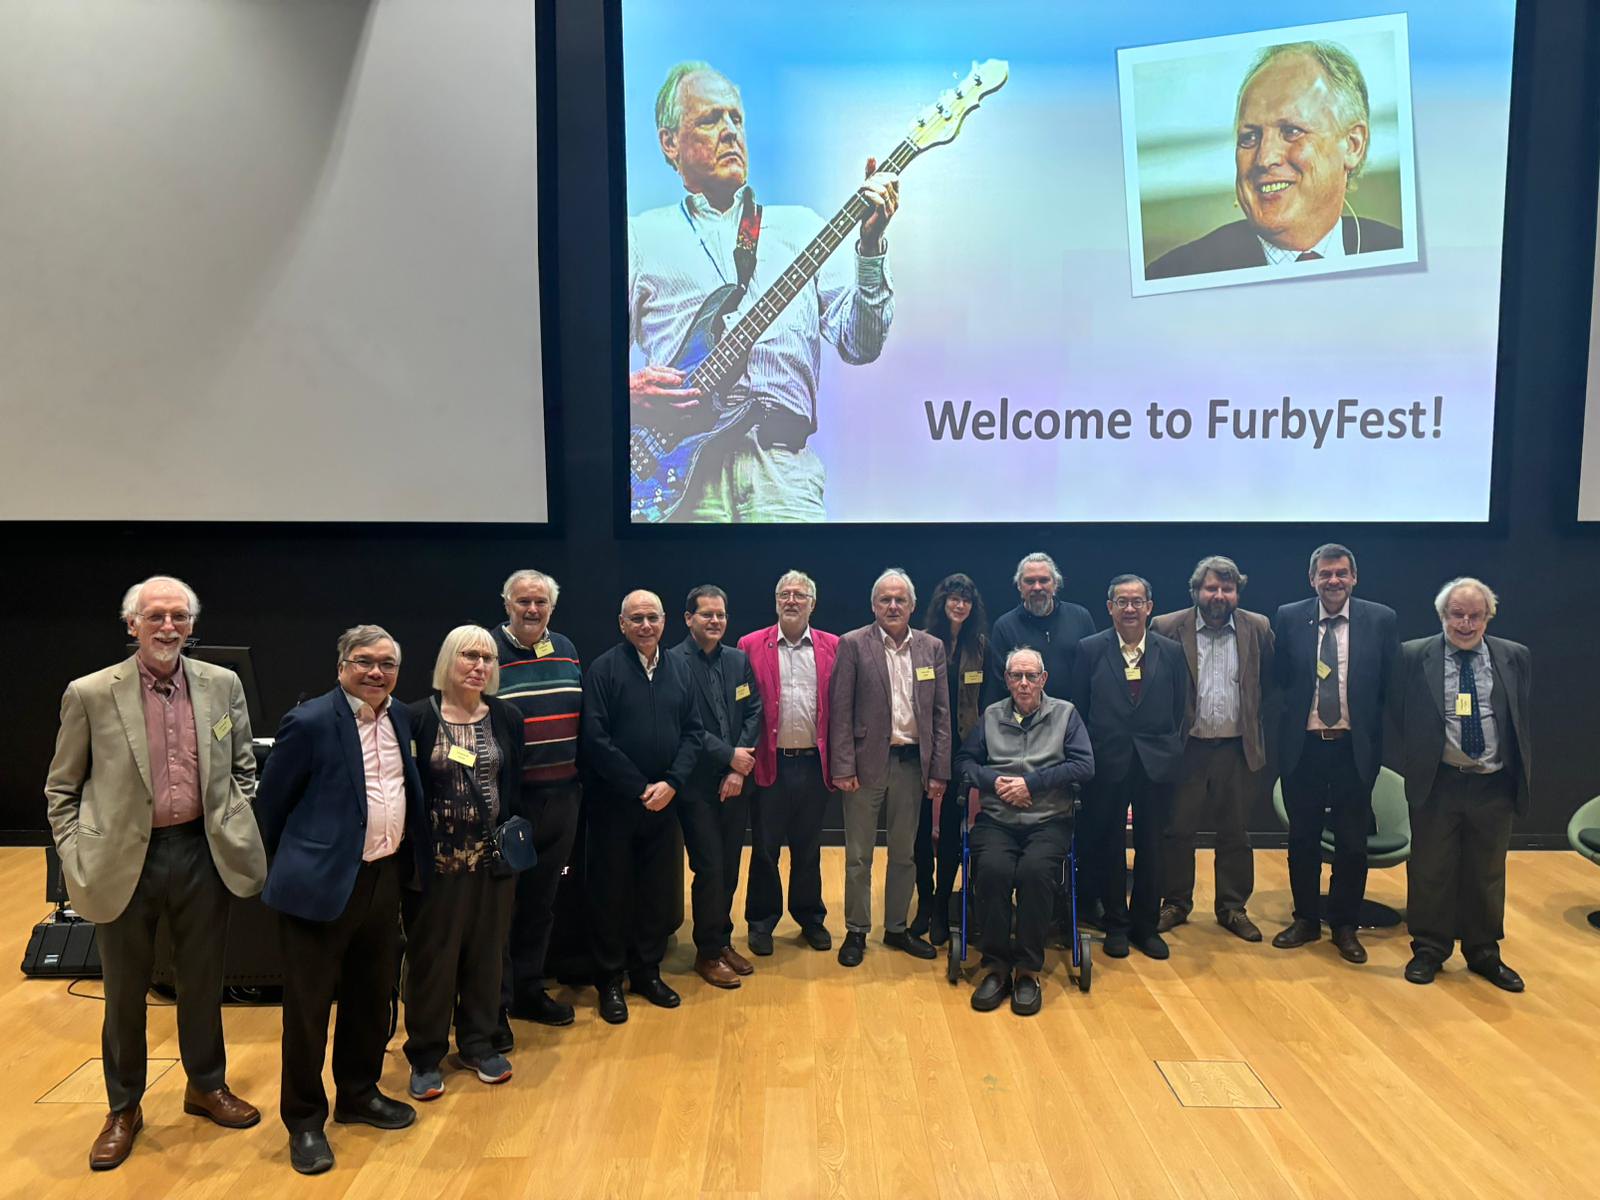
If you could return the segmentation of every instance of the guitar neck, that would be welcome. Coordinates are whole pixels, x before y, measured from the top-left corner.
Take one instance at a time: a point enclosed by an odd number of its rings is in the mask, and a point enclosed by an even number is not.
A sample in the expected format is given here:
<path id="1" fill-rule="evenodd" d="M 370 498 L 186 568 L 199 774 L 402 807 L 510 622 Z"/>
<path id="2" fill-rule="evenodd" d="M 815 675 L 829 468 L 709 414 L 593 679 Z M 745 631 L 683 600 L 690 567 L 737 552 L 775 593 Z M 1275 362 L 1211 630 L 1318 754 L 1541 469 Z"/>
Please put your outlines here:
<path id="1" fill-rule="evenodd" d="M 817 273 L 870 210 L 870 204 L 857 190 L 787 267 L 779 278 L 721 339 L 693 373 L 689 385 L 707 392 L 718 392 L 734 373 L 741 370 L 754 344 Z M 918 154 L 918 150 L 909 139 L 901 141 L 878 169 L 898 173 Z"/>

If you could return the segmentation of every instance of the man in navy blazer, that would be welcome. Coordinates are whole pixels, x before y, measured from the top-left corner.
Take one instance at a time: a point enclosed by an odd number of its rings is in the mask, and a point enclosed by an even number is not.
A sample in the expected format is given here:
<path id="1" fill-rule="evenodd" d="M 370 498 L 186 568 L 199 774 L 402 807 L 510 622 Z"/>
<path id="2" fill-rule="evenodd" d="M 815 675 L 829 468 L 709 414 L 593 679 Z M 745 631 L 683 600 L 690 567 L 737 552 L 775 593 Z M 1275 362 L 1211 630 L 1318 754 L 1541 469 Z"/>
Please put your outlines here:
<path id="1" fill-rule="evenodd" d="M 1274 620 L 1275 666 L 1282 697 L 1279 762 L 1283 796 L 1290 823 L 1288 858 L 1294 907 L 1292 924 L 1273 938 L 1276 948 L 1293 948 L 1320 939 L 1321 837 L 1325 819 L 1336 840 L 1326 917 L 1336 946 L 1347 962 L 1365 963 L 1367 954 L 1355 932 L 1367 874 L 1366 839 L 1372 819 L 1371 793 L 1380 768 L 1387 688 L 1399 650 L 1395 612 L 1386 606 L 1352 598 L 1358 575 L 1353 553 L 1341 544 L 1319 545 L 1310 558 L 1308 575 L 1315 597 L 1279 607 Z"/>
<path id="2" fill-rule="evenodd" d="M 280 913 L 284 963 L 281 1116 L 290 1134 L 291 1164 L 300 1173 L 313 1174 L 331 1169 L 334 1160 L 323 1130 L 329 1110 L 322 1082 L 330 1008 L 338 1001 L 332 1065 L 336 1085 L 333 1120 L 397 1130 L 414 1121 L 414 1109 L 377 1091 L 389 1027 L 389 1001 L 397 975 L 400 888 L 425 886 L 432 862 L 431 832 L 422 801 L 407 712 L 390 700 L 400 665 L 400 646 L 378 625 L 359 625 L 346 631 L 338 642 L 338 688 L 289 712 L 281 722 L 258 788 L 255 813 L 271 863 L 262 900 Z"/>
<path id="3" fill-rule="evenodd" d="M 1073 698 L 1088 728 L 1096 767 L 1078 837 L 1102 890 L 1107 955 L 1126 958 L 1131 943 L 1152 958 L 1167 959 L 1169 950 L 1157 930 L 1162 892 L 1161 841 L 1173 788 L 1183 770 L 1189 679 L 1187 662 L 1181 644 L 1147 629 L 1154 602 L 1148 580 L 1127 573 L 1110 581 L 1107 604 L 1114 627 L 1082 639 L 1074 664 Z M 1132 807 L 1135 853 L 1132 902 L 1129 906 L 1123 815 Z"/>

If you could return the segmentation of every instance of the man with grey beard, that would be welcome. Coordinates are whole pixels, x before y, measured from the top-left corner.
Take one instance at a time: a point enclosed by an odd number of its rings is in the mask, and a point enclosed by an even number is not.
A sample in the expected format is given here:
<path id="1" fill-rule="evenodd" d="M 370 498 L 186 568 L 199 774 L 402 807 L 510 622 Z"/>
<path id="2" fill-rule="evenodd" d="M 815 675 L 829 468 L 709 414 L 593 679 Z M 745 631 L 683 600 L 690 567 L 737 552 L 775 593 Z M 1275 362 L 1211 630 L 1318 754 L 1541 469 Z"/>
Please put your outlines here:
<path id="1" fill-rule="evenodd" d="M 980 706 L 984 708 L 1008 696 L 1004 681 L 1006 656 L 1021 645 L 1036 649 L 1041 655 L 1047 678 L 1046 694 L 1071 701 L 1070 688 L 1079 640 L 1096 632 L 1094 621 L 1087 608 L 1056 596 L 1063 583 L 1062 575 L 1050 555 L 1040 551 L 1027 554 L 1019 563 L 1013 576 L 1022 603 L 996 620 L 989 637 L 988 660 Z"/>

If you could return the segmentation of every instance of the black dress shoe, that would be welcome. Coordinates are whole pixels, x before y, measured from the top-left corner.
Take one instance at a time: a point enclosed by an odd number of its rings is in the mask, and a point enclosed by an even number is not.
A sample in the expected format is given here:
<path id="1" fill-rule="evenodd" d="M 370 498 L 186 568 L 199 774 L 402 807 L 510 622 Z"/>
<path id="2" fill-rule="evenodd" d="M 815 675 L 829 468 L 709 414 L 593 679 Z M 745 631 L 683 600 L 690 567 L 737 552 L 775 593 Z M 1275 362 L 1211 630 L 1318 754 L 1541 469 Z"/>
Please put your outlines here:
<path id="1" fill-rule="evenodd" d="M 1104 944 L 1104 952 L 1109 956 L 1115 958 L 1127 958 L 1130 950 L 1129 936 L 1125 933 L 1106 933 Z"/>
<path id="2" fill-rule="evenodd" d="M 847 967 L 855 967 L 861 964 L 864 956 L 866 941 L 865 933 L 854 931 L 848 931 L 838 953 L 838 961 L 840 965 Z"/>
<path id="3" fill-rule="evenodd" d="M 883 941 L 886 946 L 902 951 L 918 959 L 931 960 L 937 957 L 937 951 L 925 940 L 906 931 L 890 932 L 885 933 Z"/>
<path id="4" fill-rule="evenodd" d="M 333 1114 L 335 1122 L 343 1124 L 366 1124 L 380 1129 L 395 1130 L 408 1127 L 414 1122 L 416 1114 L 414 1108 L 408 1104 L 386 1097 L 375 1089 L 368 1096 L 353 1102 L 336 1101 Z"/>
<path id="5" fill-rule="evenodd" d="M 936 908 L 930 920 L 928 939 L 931 945 L 938 947 L 948 943 L 950 936 L 948 913 L 942 908 Z"/>
<path id="6" fill-rule="evenodd" d="M 753 954 L 760 956 L 769 956 L 773 954 L 773 941 L 770 931 L 759 931 L 750 929 L 747 938 L 748 947 Z"/>
<path id="7" fill-rule="evenodd" d="M 496 1053 L 507 1054 L 515 1048 L 514 1032 L 510 1029 L 508 1011 L 502 1007 L 499 1014 L 497 1025 L 490 1037 L 491 1047 Z"/>
<path id="8" fill-rule="evenodd" d="M 512 1009 L 510 1015 L 518 1019 L 527 1020 L 547 1026 L 560 1027 L 573 1024 L 575 1017 L 574 1006 L 553 999 L 545 989 L 538 989 L 527 1004 L 516 1006 Z"/>
<path id="9" fill-rule="evenodd" d="M 1169 947 L 1160 935 L 1153 933 L 1149 935 L 1131 938 L 1131 945 L 1136 947 L 1148 957 L 1158 960 L 1168 959 L 1170 955 Z"/>
<path id="10" fill-rule="evenodd" d="M 658 974 L 651 975 L 632 978 L 630 986 L 633 993 L 642 997 L 655 1006 L 668 1009 L 677 1008 L 681 1003 L 681 996 L 664 982 Z"/>
<path id="11" fill-rule="evenodd" d="M 1483 977 L 1504 990 L 1515 993 L 1519 993 L 1525 991 L 1525 983 L 1515 971 L 1504 965 L 1498 957 L 1468 963 L 1468 970 Z"/>
<path id="12" fill-rule="evenodd" d="M 1362 964 L 1368 960 L 1368 953 L 1359 940 L 1354 926 L 1335 927 L 1331 932 L 1331 940 L 1344 960 L 1354 964 Z"/>
<path id="13" fill-rule="evenodd" d="M 1272 945 L 1277 948 L 1294 948 L 1314 942 L 1322 938 L 1320 922 L 1307 919 L 1297 918 L 1290 925 L 1273 938 Z"/>
<path id="14" fill-rule="evenodd" d="M 309 1175 L 323 1173 L 332 1168 L 335 1160 L 325 1134 L 320 1129 L 290 1134 L 289 1142 L 291 1165 L 298 1173 Z"/>
<path id="15" fill-rule="evenodd" d="M 803 926 L 800 935 L 812 950 L 822 952 L 832 948 L 832 938 L 826 927 L 820 924 Z M 768 940 L 770 947 L 770 936 Z"/>
<path id="16" fill-rule="evenodd" d="M 1025 974 L 1018 974 L 1013 986 L 1011 1000 L 1011 1008 L 1014 1014 L 1021 1016 L 1031 1016 L 1039 1012 L 1042 1001 L 1042 990 L 1037 977 Z"/>
<path id="17" fill-rule="evenodd" d="M 1425 985 L 1433 982 L 1441 966 L 1436 959 L 1416 953 L 1407 964 L 1404 970 L 1404 980 L 1414 984 Z"/>
<path id="18" fill-rule="evenodd" d="M 1012 986 L 1009 973 L 998 970 L 991 970 L 984 978 L 975 990 L 971 998 L 971 1006 L 975 1011 L 986 1012 L 996 1010 L 1011 991 Z"/>
<path id="19" fill-rule="evenodd" d="M 615 1025 L 628 1021 L 628 1010 L 620 979 L 598 984 L 599 1001 L 598 1006 L 600 1015 L 605 1022 Z"/>

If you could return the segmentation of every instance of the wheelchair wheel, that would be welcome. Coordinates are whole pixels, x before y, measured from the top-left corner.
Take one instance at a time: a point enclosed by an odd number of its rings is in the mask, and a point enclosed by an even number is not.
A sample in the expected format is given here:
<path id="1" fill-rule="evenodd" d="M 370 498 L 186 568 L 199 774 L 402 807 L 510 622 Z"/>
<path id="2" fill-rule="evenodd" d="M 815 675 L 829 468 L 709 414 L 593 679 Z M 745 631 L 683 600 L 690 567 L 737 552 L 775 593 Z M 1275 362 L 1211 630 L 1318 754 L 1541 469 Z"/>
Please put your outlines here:
<path id="1" fill-rule="evenodd" d="M 1091 943 L 1088 933 L 1079 931 L 1080 962 L 1078 973 L 1078 984 L 1080 992 L 1086 993 L 1090 991 L 1091 983 Z"/>
<path id="2" fill-rule="evenodd" d="M 961 961 L 959 957 L 956 943 L 959 939 L 959 932 L 951 937 L 949 952 L 947 956 L 947 981 L 954 986 L 959 980 L 961 972 Z"/>

